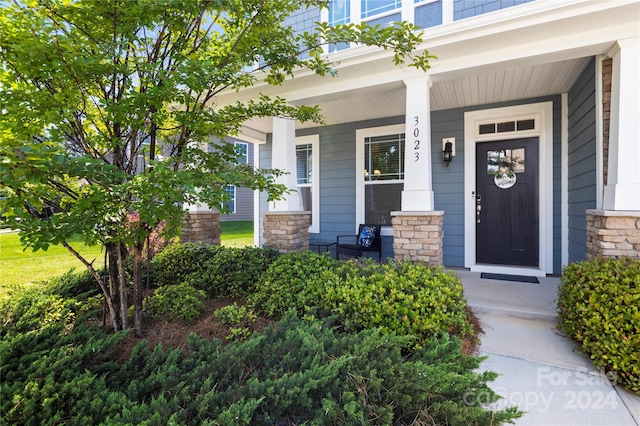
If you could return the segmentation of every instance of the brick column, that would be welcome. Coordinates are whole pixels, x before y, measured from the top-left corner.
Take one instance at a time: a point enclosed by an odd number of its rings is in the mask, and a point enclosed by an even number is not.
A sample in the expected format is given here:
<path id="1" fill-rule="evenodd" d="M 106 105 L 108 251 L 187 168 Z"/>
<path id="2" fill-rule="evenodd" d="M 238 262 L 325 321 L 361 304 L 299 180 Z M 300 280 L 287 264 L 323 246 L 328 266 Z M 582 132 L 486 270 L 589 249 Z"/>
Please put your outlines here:
<path id="1" fill-rule="evenodd" d="M 309 249 L 309 228 L 311 221 L 311 212 L 305 211 L 296 211 L 294 212 L 270 212 L 264 214 L 263 227 L 264 245 L 275 249 L 282 253 L 307 250 Z"/>
<path id="2" fill-rule="evenodd" d="M 623 257 L 640 258 L 640 211 L 621 211 L 591 210 L 586 210 L 587 250 L 587 259 L 591 259 L 597 257 Z"/>
<path id="3" fill-rule="evenodd" d="M 220 224 L 220 213 L 216 211 L 193 211 L 185 215 L 182 233 L 180 240 L 182 242 L 200 242 L 206 244 L 210 244 L 219 245 L 221 241 L 220 238 L 221 233 Z"/>
<path id="4" fill-rule="evenodd" d="M 443 211 L 424 211 L 414 212 L 402 211 L 400 212 L 392 212 L 393 238 L 394 259 L 399 260 L 409 260 L 415 262 L 423 262 L 429 265 L 443 265 Z"/>

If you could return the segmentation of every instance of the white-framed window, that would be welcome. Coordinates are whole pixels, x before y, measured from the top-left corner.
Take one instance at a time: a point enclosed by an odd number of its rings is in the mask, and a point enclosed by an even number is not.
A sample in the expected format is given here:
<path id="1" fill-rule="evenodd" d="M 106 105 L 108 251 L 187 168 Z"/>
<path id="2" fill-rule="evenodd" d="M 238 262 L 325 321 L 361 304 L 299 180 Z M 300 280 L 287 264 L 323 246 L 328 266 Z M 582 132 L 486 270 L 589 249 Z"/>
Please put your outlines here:
<path id="1" fill-rule="evenodd" d="M 237 159 L 239 164 L 248 164 L 248 144 L 243 142 L 235 142 L 235 150 L 237 155 Z"/>
<path id="2" fill-rule="evenodd" d="M 233 185 L 227 185 L 225 188 L 225 192 L 229 195 L 229 199 L 223 203 L 226 208 L 228 209 L 227 211 L 231 214 L 236 213 L 236 187 Z"/>
<path id="3" fill-rule="evenodd" d="M 404 185 L 404 153 L 405 145 L 404 124 L 374 128 L 356 130 L 356 166 L 359 177 L 356 192 L 356 215 L 357 223 L 364 223 L 379 224 L 383 226 L 382 231 L 383 235 L 390 235 L 391 223 L 391 212 L 401 210 L 401 196 Z"/>
<path id="4" fill-rule="evenodd" d="M 297 190 L 301 198 L 303 210 L 312 212 L 311 225 L 308 232 L 315 233 L 320 233 L 319 201 L 319 135 L 304 136 L 296 137 L 296 162 L 297 184 Z"/>
<path id="5" fill-rule="evenodd" d="M 361 16 L 362 20 L 366 20 L 367 18 L 387 12 L 390 12 L 402 8 L 402 0 L 361 0 Z"/>

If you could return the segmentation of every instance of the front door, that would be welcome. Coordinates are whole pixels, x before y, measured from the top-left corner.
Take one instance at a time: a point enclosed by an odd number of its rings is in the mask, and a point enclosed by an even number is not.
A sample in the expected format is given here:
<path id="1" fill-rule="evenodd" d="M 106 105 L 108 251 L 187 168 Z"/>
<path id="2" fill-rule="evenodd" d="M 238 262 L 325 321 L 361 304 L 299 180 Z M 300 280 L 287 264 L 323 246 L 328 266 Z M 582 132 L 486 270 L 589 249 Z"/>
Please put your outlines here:
<path id="1" fill-rule="evenodd" d="M 539 235 L 538 138 L 529 138 L 500 141 L 476 143 L 476 263 L 524 266 L 539 266 Z"/>

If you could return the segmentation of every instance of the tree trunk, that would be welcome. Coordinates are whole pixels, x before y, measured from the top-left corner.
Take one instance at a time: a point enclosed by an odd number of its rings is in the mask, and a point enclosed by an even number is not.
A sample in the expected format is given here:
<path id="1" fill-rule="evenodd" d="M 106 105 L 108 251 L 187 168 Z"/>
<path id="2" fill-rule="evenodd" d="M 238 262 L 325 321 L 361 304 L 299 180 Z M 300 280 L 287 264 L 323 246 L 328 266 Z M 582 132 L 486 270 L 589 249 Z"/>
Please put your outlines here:
<path id="1" fill-rule="evenodd" d="M 139 337 L 144 335 L 143 311 L 142 308 L 142 292 L 143 288 L 142 283 L 142 267 L 143 259 L 142 252 L 144 245 L 142 244 L 136 244 L 133 248 L 133 274 L 134 296 L 134 325 L 135 335 Z"/>
<path id="2" fill-rule="evenodd" d="M 121 329 L 126 330 L 128 326 L 127 323 L 127 318 L 128 300 L 127 289 L 126 266 L 127 252 L 126 247 L 122 244 L 117 244 L 118 256 L 118 260 L 117 264 L 118 270 L 118 280 L 120 300 Z"/>
<path id="3" fill-rule="evenodd" d="M 118 319 L 117 312 L 115 308 L 116 304 L 112 298 L 113 292 L 110 292 L 99 273 L 95 269 L 91 263 L 90 263 L 83 257 L 65 241 L 62 241 L 62 245 L 68 250 L 86 266 L 96 280 L 102 291 L 106 301 L 112 325 L 115 331 L 119 331 L 121 325 Z M 111 256 L 111 253 L 108 246 L 104 247 Z M 112 285 L 113 280 L 110 280 L 110 288 Z M 111 267 L 111 260 L 110 265 Z"/>
<path id="4" fill-rule="evenodd" d="M 120 294 L 119 287 L 119 274 L 118 270 L 119 256 L 119 246 L 110 242 L 106 246 L 108 254 L 109 290 L 109 294 L 105 294 L 105 297 L 113 307 L 109 314 L 112 315 L 112 321 L 114 324 L 114 331 L 118 331 L 123 330 L 121 318 L 119 312 L 115 307 L 119 305 Z"/>

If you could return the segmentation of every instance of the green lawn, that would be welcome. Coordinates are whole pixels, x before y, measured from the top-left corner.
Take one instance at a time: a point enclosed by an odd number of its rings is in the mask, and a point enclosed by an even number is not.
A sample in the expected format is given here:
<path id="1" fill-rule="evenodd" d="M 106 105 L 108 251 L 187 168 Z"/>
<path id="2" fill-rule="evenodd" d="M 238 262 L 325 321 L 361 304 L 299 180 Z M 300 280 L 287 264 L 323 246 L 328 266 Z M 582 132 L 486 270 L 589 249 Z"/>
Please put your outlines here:
<path id="1" fill-rule="evenodd" d="M 81 262 L 67 251 L 63 246 L 50 246 L 48 250 L 34 252 L 30 249 L 24 250 L 20 243 L 18 232 L 0 233 L 0 299 L 5 298 L 11 290 L 15 290 L 27 288 L 40 281 L 65 273 L 71 269 L 80 270 L 84 268 Z M 72 241 L 71 245 L 89 260 L 95 260 L 97 265 L 102 264 L 104 256 L 101 246 L 88 247 L 81 243 Z"/>
<path id="2" fill-rule="evenodd" d="M 80 261 L 73 256 L 63 246 L 52 246 L 46 251 L 33 252 L 29 249 L 24 251 L 20 244 L 18 232 L 0 233 L 0 300 L 7 297 L 12 290 L 24 289 L 32 286 L 36 283 L 64 273 L 73 268 L 78 271 L 84 268 Z M 253 246 L 253 221 L 242 221 L 240 222 L 221 222 L 221 237 L 222 245 L 234 247 Z M 95 259 L 97 265 L 102 265 L 104 257 L 103 247 L 87 247 L 78 242 L 72 242 L 72 246 L 84 256 L 90 260 Z"/>

